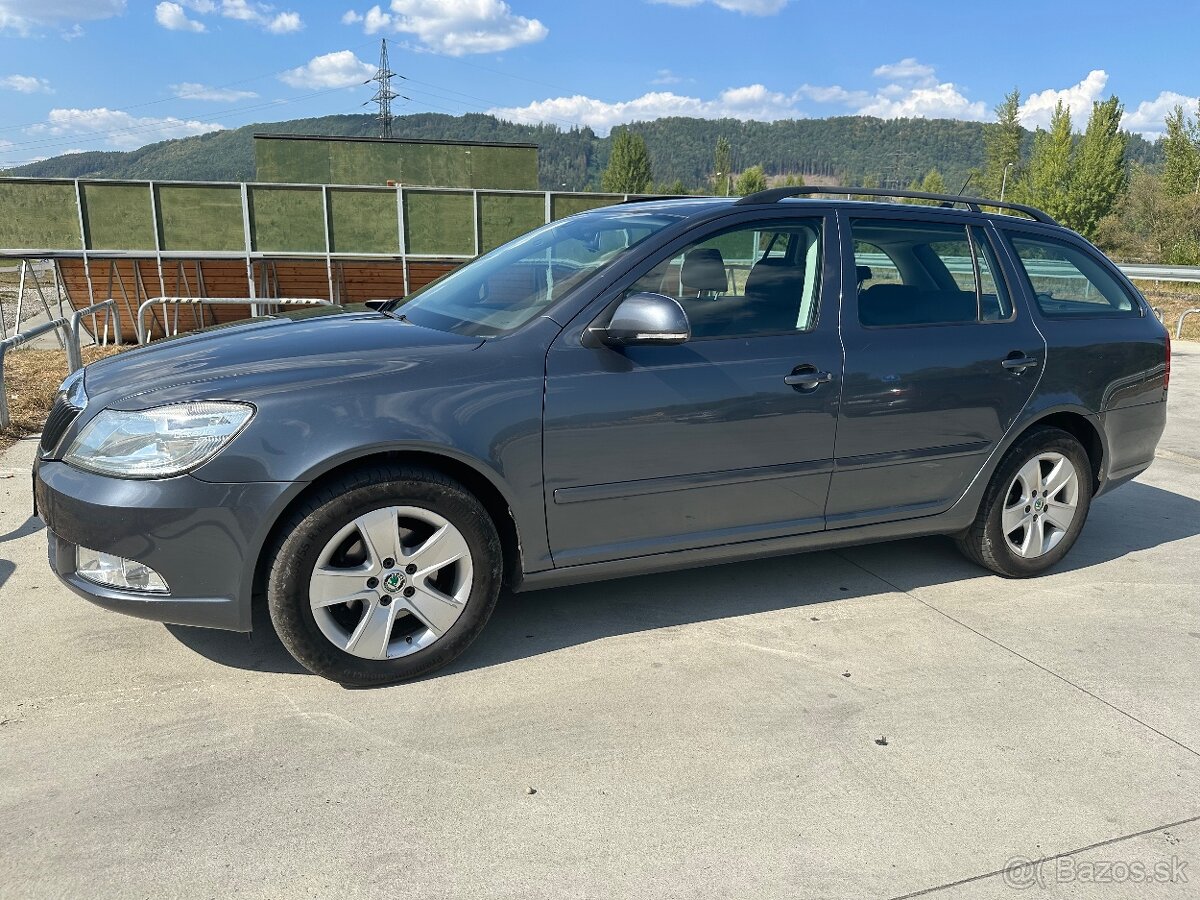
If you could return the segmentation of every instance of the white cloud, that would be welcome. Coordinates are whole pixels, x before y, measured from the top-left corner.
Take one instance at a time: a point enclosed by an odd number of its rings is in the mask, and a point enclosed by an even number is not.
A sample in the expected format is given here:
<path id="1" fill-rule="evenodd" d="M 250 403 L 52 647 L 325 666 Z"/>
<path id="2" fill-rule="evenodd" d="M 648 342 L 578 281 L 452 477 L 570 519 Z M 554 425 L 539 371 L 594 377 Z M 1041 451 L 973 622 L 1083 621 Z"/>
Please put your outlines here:
<path id="1" fill-rule="evenodd" d="M 939 81 L 934 67 L 909 57 L 897 62 L 878 66 L 871 73 L 876 77 L 889 82 L 873 91 L 848 89 L 839 85 L 801 85 L 796 94 L 818 103 L 831 103 L 846 107 L 848 112 L 882 118 L 945 118 L 979 120 L 986 118 L 986 105 L 981 101 L 971 101 L 956 83 Z"/>
<path id="2" fill-rule="evenodd" d="M 38 26 L 104 19 L 120 15 L 125 11 L 126 0 L 0 0 L 0 30 L 12 30 L 22 34 L 28 34 Z"/>
<path id="3" fill-rule="evenodd" d="M 389 13 L 376 4 L 363 15 L 353 10 L 343 14 L 342 21 L 347 24 L 362 24 L 366 34 L 388 31 L 414 35 L 426 49 L 452 56 L 476 53 L 492 53 L 543 40 L 550 32 L 539 20 L 517 15 L 504 0 L 392 0 Z"/>
<path id="4" fill-rule="evenodd" d="M 298 13 L 294 12 L 284 12 L 276 15 L 265 25 L 266 30 L 274 34 L 282 34 L 293 33 L 303 29 L 304 24 Z"/>
<path id="5" fill-rule="evenodd" d="M 797 94 L 818 103 L 835 103 L 851 105 L 866 103 L 872 95 L 867 91 L 859 90 L 849 90 L 838 85 L 826 86 L 820 86 L 805 84 L 797 88 Z"/>
<path id="6" fill-rule="evenodd" d="M 305 26 L 298 12 L 290 11 L 276 13 L 274 7 L 268 4 L 255 2 L 251 0 L 220 0 L 219 13 L 225 18 L 257 25 L 269 32 L 276 34 L 292 33 L 300 30 Z M 207 7 L 207 11 L 218 10 L 215 0 L 192 0 Z"/>
<path id="7" fill-rule="evenodd" d="M 315 57 L 304 65 L 279 74 L 280 79 L 293 87 L 315 89 L 348 87 L 361 84 L 372 77 L 375 71 L 375 66 L 358 59 L 351 50 L 343 50 Z"/>
<path id="8" fill-rule="evenodd" d="M 222 130 L 223 125 L 173 117 L 136 117 L 124 111 L 101 107 L 92 109 L 56 108 L 51 110 L 46 122 L 26 129 L 28 134 L 53 136 L 70 135 L 90 135 L 103 136 L 110 146 L 126 149 L 141 146 L 146 143 Z"/>
<path id="9" fill-rule="evenodd" d="M 304 28 L 304 23 L 299 13 L 292 11 L 277 12 L 272 5 L 250 0 L 196 0 L 164 0 L 155 7 L 156 21 L 162 26 L 171 30 L 206 31 L 207 27 L 203 21 L 187 17 L 187 10 L 203 16 L 219 15 L 224 18 L 257 26 L 272 34 L 287 34 L 297 32 Z"/>
<path id="10" fill-rule="evenodd" d="M 773 15 L 781 11 L 790 0 L 651 0 L 651 2 L 684 7 L 690 7 L 699 5 L 704 2 L 711 2 L 718 7 L 725 10 L 749 15 L 762 16 Z"/>
<path id="11" fill-rule="evenodd" d="M 650 83 L 656 85 L 670 85 L 682 83 L 685 79 L 677 75 L 668 68 L 662 68 L 657 71 L 656 76 Z"/>
<path id="12" fill-rule="evenodd" d="M 1197 108 L 1200 104 L 1200 97 L 1185 95 L 1170 91 L 1163 91 L 1153 100 L 1142 101 L 1133 112 L 1127 112 L 1122 122 L 1122 127 L 1140 133 L 1148 139 L 1153 140 L 1165 133 L 1165 117 L 1177 106 L 1181 106 L 1187 115 L 1193 117 L 1197 116 Z"/>
<path id="13" fill-rule="evenodd" d="M 927 85 L 936 81 L 934 67 L 920 63 L 916 58 L 908 57 L 896 63 L 881 65 L 874 69 L 872 74 L 876 77 L 890 80 L 896 82 L 916 82 Z"/>
<path id="14" fill-rule="evenodd" d="M 38 77 L 15 74 L 0 78 L 0 88 L 28 94 L 37 93 L 54 93 L 48 80 Z"/>
<path id="15" fill-rule="evenodd" d="M 681 116 L 714 119 L 721 118 L 753 119 L 763 121 L 803 117 L 795 105 L 796 97 L 769 90 L 761 84 L 726 89 L 713 99 L 706 100 L 670 92 L 651 92 L 629 101 L 610 102 L 579 95 L 536 101 L 525 106 L 490 109 L 490 113 L 502 119 L 521 122 L 539 122 L 543 121 L 585 124 L 595 129 L 600 134 L 607 134 L 614 125 L 671 116 Z"/>
<path id="16" fill-rule="evenodd" d="M 83 37 L 85 33 L 85 31 L 79 23 L 74 23 L 71 28 L 61 34 L 62 39 L 66 41 L 71 41 Z"/>
<path id="17" fill-rule="evenodd" d="M 184 82 L 170 86 L 175 96 L 180 99 L 223 102 L 232 102 L 245 99 L 255 98 L 259 96 L 256 92 L 252 91 L 212 87 L 199 83 Z"/>
<path id="18" fill-rule="evenodd" d="M 1106 71 L 1097 69 L 1091 71 L 1084 79 L 1075 85 L 1061 90 L 1047 89 L 1030 95 L 1020 107 L 1019 116 L 1022 125 L 1028 128 L 1048 127 L 1053 113 L 1059 100 L 1071 111 L 1074 124 L 1078 125 L 1081 118 L 1085 121 L 1090 114 L 1092 103 L 1099 99 L 1103 93 L 1109 77 Z"/>
<path id="19" fill-rule="evenodd" d="M 155 21 L 166 30 L 179 31 L 204 32 L 206 27 L 202 22 L 188 18 L 184 8 L 178 3 L 165 0 L 155 6 Z"/>
<path id="20" fill-rule="evenodd" d="M 954 83 L 946 82 L 936 84 L 905 89 L 897 85 L 890 85 L 881 90 L 871 101 L 858 108 L 858 114 L 888 119 L 897 118 L 941 118 L 979 120 L 986 118 L 986 105 L 981 101 L 970 102 Z"/>

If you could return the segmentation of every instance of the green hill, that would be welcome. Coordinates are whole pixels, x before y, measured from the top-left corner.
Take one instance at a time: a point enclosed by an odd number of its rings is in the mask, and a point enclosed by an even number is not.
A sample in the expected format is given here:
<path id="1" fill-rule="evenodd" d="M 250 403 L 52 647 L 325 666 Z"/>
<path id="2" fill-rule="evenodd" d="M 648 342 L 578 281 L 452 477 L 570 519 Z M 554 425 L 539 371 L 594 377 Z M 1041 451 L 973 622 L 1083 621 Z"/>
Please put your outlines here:
<path id="1" fill-rule="evenodd" d="M 904 119 L 890 120 L 852 116 L 770 122 L 668 118 L 627 126 L 644 135 L 652 157 L 654 180 L 665 184 L 680 179 L 689 190 L 705 188 L 712 170 L 713 149 L 719 135 L 727 137 L 733 148 L 735 169 L 761 164 L 769 175 L 796 173 L 831 177 L 853 185 L 870 176 L 887 185 L 905 185 L 936 167 L 954 191 L 983 160 L 983 123 L 952 120 Z M 280 133 L 368 136 L 374 134 L 375 121 L 368 115 L 343 115 L 260 124 L 153 144 L 128 152 L 96 151 L 64 155 L 7 170 L 2 174 L 13 176 L 243 181 L 254 179 L 253 133 Z M 609 139 L 597 137 L 589 128 L 565 130 L 553 125 L 521 125 L 478 114 L 459 115 L 419 114 L 397 118 L 394 133 L 405 138 L 533 142 L 539 145 L 539 179 L 543 189 L 596 190 L 609 152 Z M 1130 161 L 1154 169 L 1161 164 L 1161 147 L 1134 134 L 1129 145 Z"/>

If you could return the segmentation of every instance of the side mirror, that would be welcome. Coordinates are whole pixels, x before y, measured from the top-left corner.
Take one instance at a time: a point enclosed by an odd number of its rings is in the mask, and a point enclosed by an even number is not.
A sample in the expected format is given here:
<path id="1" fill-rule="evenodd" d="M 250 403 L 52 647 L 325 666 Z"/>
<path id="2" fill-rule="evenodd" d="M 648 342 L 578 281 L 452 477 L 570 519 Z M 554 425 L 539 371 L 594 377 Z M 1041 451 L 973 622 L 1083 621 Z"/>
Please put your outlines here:
<path id="1" fill-rule="evenodd" d="M 648 344 L 672 345 L 686 342 L 691 336 L 690 326 L 685 311 L 675 299 L 658 293 L 642 292 L 627 297 L 616 309 L 607 327 L 601 330 L 598 336 L 603 343 L 613 346 Z"/>
<path id="2" fill-rule="evenodd" d="M 363 302 L 367 308 L 378 311 L 379 310 L 386 305 L 392 302 L 392 299 L 369 299 Z"/>

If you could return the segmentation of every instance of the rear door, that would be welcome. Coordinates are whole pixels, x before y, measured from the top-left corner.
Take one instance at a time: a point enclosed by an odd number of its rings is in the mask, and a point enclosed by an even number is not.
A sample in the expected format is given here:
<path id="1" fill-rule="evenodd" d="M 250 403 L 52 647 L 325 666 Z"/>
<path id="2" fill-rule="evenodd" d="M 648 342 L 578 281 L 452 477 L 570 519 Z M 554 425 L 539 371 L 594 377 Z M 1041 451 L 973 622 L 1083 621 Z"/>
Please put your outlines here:
<path id="1" fill-rule="evenodd" d="M 948 508 L 964 491 L 1032 395 L 1045 362 L 1045 342 L 1028 312 L 1014 305 L 1014 292 L 1004 276 L 990 229 L 978 219 L 946 213 L 924 214 L 914 210 L 868 216 L 844 214 L 847 273 L 858 287 L 847 292 L 841 316 L 847 365 L 827 514 L 829 528 L 934 514 Z"/>
<path id="2" fill-rule="evenodd" d="M 548 353 L 544 424 L 544 462 L 547 522 L 555 565 L 571 565 L 822 530 L 832 462 L 842 358 L 837 331 L 837 305 L 841 272 L 838 235 L 830 214 L 783 215 L 761 212 L 712 225 L 666 248 L 601 297 L 559 337 Z M 581 341 L 582 329 L 624 297 L 642 290 L 675 296 L 689 315 L 694 337 L 681 345 L 613 348 Z M 813 383 L 788 383 L 797 371 L 817 375 Z"/>

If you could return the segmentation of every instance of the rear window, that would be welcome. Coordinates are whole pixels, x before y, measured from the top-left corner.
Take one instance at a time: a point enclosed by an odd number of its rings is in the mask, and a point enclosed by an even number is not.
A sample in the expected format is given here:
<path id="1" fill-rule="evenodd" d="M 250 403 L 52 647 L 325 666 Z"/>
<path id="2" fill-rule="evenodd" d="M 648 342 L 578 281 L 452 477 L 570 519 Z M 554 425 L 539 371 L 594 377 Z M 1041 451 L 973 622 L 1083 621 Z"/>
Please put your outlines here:
<path id="1" fill-rule="evenodd" d="M 1140 309 L 1126 290 L 1091 254 L 1075 246 L 1054 240 L 1010 233 L 1009 238 L 1028 278 L 1038 306 L 1044 316 L 1055 318 L 1133 316 L 1140 315 Z"/>

